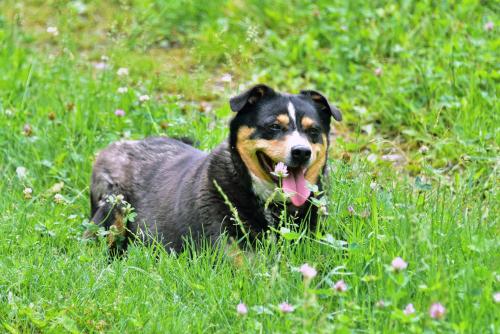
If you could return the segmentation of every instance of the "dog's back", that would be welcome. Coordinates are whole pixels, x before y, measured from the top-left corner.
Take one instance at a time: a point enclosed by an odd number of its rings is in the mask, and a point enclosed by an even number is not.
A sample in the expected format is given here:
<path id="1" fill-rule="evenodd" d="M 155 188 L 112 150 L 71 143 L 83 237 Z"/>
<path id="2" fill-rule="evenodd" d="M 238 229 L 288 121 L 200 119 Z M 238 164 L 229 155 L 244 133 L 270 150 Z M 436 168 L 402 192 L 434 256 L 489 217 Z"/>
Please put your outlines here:
<path id="1" fill-rule="evenodd" d="M 151 221 L 154 225 L 155 215 L 159 208 L 166 206 L 175 207 L 180 199 L 175 197 L 183 192 L 174 192 L 165 189 L 165 185 L 177 186 L 190 183 L 179 182 L 186 178 L 196 177 L 192 172 L 201 161 L 205 158 L 206 154 L 189 145 L 174 139 L 163 137 L 153 137 L 142 140 L 136 141 L 122 141 L 111 144 L 99 154 L 94 165 L 91 190 L 91 213 L 93 222 L 103 226 L 108 229 L 114 224 L 116 232 L 125 236 L 126 228 L 119 223 L 124 220 L 123 213 L 123 206 L 119 203 L 109 203 L 108 199 L 110 195 L 122 195 L 125 202 L 132 203 L 139 215 L 135 221 Z M 127 228 L 135 233 L 138 225 L 129 221 Z M 149 213 L 147 217 L 140 217 L 145 213 Z M 114 240 L 110 240 L 110 244 L 115 244 Z"/>

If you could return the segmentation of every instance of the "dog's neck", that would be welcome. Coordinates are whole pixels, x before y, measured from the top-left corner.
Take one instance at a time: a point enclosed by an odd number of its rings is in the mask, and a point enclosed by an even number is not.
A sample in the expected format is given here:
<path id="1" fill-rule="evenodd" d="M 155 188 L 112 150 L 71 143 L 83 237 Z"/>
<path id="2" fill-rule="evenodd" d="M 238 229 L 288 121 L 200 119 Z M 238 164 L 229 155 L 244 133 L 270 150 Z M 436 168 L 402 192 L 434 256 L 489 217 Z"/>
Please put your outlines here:
<path id="1" fill-rule="evenodd" d="M 258 234 L 267 230 L 270 223 L 267 219 L 264 210 L 264 206 L 253 192 L 251 178 L 247 171 L 243 162 L 239 156 L 235 156 L 228 143 L 224 142 L 213 150 L 208 157 L 208 186 L 214 195 L 221 199 L 222 197 L 214 183 L 215 180 L 233 206 L 237 209 L 240 217 L 243 221 L 251 223 L 252 231 Z M 229 211 L 227 203 L 223 203 L 229 217 L 233 215 Z"/>
<path id="2" fill-rule="evenodd" d="M 231 202 L 237 209 L 241 219 L 252 222 L 252 229 L 259 232 L 265 231 L 271 226 L 275 225 L 279 222 L 281 212 L 286 205 L 288 214 L 300 218 L 304 218 L 309 210 L 314 224 L 315 222 L 316 208 L 307 204 L 300 208 L 297 208 L 290 204 L 285 204 L 281 201 L 269 203 L 267 210 L 265 207 L 267 200 L 274 190 L 275 186 L 266 184 L 262 181 L 256 180 L 256 176 L 252 176 L 235 148 L 225 142 L 214 149 L 210 155 L 209 180 L 216 180 L 220 187 Z M 214 186 L 214 192 L 218 190 Z"/>

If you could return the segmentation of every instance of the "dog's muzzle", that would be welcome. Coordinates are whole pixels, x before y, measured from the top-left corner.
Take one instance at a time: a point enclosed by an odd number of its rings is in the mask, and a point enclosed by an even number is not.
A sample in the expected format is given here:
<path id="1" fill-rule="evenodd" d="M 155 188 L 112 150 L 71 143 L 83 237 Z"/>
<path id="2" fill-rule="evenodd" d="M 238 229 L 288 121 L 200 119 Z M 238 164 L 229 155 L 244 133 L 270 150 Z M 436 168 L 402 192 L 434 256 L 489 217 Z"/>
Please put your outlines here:
<path id="1" fill-rule="evenodd" d="M 290 154 L 290 161 L 289 166 L 292 167 L 306 166 L 309 162 L 312 153 L 310 148 L 306 146 L 296 146 L 292 147 Z"/>

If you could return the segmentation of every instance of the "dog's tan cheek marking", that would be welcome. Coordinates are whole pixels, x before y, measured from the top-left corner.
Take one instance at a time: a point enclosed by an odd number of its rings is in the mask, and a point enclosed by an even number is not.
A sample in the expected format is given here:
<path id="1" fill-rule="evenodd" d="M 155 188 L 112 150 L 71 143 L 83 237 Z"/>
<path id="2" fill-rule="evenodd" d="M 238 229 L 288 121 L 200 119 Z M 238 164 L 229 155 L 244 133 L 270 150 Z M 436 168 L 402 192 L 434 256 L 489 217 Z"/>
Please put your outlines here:
<path id="1" fill-rule="evenodd" d="M 267 140 L 261 139 L 256 141 L 257 151 L 261 151 L 271 158 L 274 162 L 284 161 L 286 157 L 286 153 L 287 149 L 286 140 L 283 139 L 279 140 Z"/>
<path id="2" fill-rule="evenodd" d="M 258 149 L 257 144 L 258 140 L 254 140 L 250 139 L 251 136 L 256 129 L 243 126 L 238 130 L 236 147 L 243 161 L 247 167 L 250 171 L 252 173 L 261 179 L 268 181 L 271 181 L 270 176 L 265 172 L 261 168 L 257 158 L 256 153 Z"/>
<path id="3" fill-rule="evenodd" d="M 316 122 L 312 119 L 306 116 L 304 116 L 301 120 L 301 124 L 303 129 L 308 129 L 314 125 L 315 123 Z"/>
<path id="4" fill-rule="evenodd" d="M 313 162 L 306 172 L 305 179 L 311 184 L 316 184 L 318 181 L 320 175 L 326 162 L 327 144 L 327 138 L 325 134 L 322 135 L 323 142 L 321 143 L 312 144 L 313 155 L 316 156 Z"/>
<path id="5" fill-rule="evenodd" d="M 236 147 L 243 161 L 249 170 L 256 176 L 265 181 L 272 182 L 272 180 L 268 172 L 262 169 L 257 157 L 257 152 L 261 151 L 268 156 L 275 162 L 284 161 L 286 156 L 286 141 L 283 139 L 279 140 L 249 139 L 255 130 L 255 129 L 244 126 L 238 130 Z"/>
<path id="6" fill-rule="evenodd" d="M 279 124 L 286 128 L 288 127 L 290 120 L 288 116 L 283 114 L 281 114 L 276 118 Z"/>

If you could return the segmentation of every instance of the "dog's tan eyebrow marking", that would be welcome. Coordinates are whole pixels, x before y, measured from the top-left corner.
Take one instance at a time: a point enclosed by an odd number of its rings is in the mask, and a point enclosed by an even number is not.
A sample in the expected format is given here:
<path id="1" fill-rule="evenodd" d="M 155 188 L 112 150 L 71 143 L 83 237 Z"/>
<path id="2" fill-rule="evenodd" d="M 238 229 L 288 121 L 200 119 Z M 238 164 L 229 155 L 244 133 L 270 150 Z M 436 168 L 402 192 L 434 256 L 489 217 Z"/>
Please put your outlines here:
<path id="1" fill-rule="evenodd" d="M 287 127 L 290 121 L 289 117 L 287 115 L 281 114 L 280 114 L 276 119 L 281 125 Z"/>
<path id="2" fill-rule="evenodd" d="M 238 130 L 237 135 L 238 139 L 244 140 L 249 139 L 254 132 L 255 132 L 255 128 L 251 128 L 246 126 L 243 126 Z"/>
<path id="3" fill-rule="evenodd" d="M 302 128 L 305 129 L 311 128 L 312 126 L 316 124 L 316 122 L 312 119 L 306 116 L 304 116 L 301 121 Z"/>

